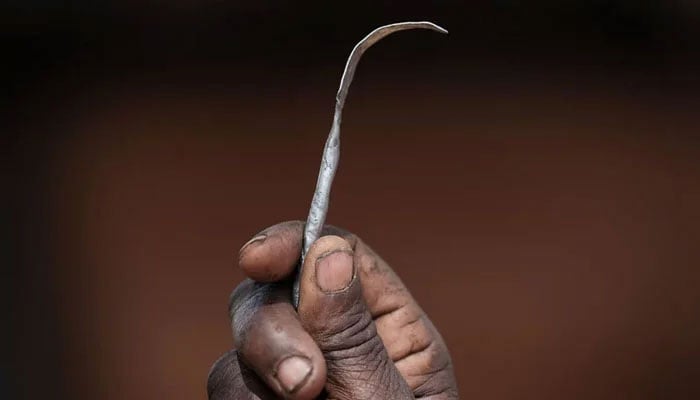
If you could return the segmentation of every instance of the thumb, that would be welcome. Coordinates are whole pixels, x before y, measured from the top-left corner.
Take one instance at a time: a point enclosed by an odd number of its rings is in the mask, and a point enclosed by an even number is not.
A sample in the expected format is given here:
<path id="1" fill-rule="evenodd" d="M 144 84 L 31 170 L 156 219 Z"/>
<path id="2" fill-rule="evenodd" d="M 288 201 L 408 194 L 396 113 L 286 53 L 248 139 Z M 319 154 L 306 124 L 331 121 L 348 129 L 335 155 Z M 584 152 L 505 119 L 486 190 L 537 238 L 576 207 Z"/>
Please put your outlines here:
<path id="1" fill-rule="evenodd" d="M 319 346 L 327 362 L 327 381 L 325 389 L 328 393 L 328 398 L 341 400 L 378 398 L 409 399 L 414 398 L 411 390 L 390 359 L 363 298 L 360 280 L 355 267 L 352 246 L 339 236 L 323 236 L 311 246 L 305 258 L 300 286 L 300 300 L 298 311 L 303 325 Z"/>

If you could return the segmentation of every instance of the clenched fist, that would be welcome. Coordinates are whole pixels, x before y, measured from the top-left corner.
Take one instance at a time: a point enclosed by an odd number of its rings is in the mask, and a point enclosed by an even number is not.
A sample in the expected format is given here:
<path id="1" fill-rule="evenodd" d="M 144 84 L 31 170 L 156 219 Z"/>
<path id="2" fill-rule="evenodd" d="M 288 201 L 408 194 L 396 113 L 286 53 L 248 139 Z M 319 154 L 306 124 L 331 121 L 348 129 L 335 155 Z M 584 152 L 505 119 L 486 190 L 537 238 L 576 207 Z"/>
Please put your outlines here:
<path id="1" fill-rule="evenodd" d="M 278 224 L 263 231 L 244 245 L 240 252 L 239 265 L 248 277 L 231 295 L 230 308 L 235 348 L 224 355 L 214 365 L 208 378 L 208 395 L 211 400 L 254 399 L 326 399 L 349 400 L 380 399 L 458 399 L 458 394 L 449 353 L 440 335 L 393 270 L 355 235 L 327 226 L 323 236 L 312 245 L 305 259 L 300 285 L 300 303 L 297 311 L 290 303 L 294 271 L 301 255 L 303 222 L 294 221 Z"/>

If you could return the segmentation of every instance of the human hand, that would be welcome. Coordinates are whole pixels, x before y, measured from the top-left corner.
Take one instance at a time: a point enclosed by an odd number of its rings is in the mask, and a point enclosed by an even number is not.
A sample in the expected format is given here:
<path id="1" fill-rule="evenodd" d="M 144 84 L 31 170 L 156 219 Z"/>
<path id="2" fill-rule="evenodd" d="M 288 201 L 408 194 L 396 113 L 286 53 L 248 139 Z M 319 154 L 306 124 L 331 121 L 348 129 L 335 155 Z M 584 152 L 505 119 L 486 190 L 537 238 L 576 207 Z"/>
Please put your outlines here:
<path id="1" fill-rule="evenodd" d="M 310 248 L 305 258 L 300 284 L 300 303 L 297 311 L 291 304 L 291 291 L 295 268 L 300 258 L 304 222 L 295 221 L 278 224 L 264 230 L 240 249 L 239 264 L 248 278 L 232 292 L 229 309 L 232 320 L 235 349 L 228 352 L 214 364 L 208 378 L 208 395 L 211 400 L 324 399 L 350 400 L 379 399 L 458 399 L 458 394 L 449 353 L 440 335 L 398 277 L 386 263 L 355 235 L 327 226 L 322 235 Z"/>

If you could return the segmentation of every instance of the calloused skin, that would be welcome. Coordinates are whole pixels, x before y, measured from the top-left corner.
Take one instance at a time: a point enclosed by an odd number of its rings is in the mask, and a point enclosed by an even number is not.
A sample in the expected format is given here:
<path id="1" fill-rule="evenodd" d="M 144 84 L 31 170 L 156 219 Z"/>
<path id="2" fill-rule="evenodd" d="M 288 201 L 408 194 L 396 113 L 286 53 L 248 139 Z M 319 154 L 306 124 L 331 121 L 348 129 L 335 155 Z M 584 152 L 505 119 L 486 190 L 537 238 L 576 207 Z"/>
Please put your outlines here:
<path id="1" fill-rule="evenodd" d="M 301 253 L 303 221 L 292 221 L 278 224 L 264 230 L 240 249 L 239 265 L 248 278 L 232 292 L 230 306 L 235 349 L 228 352 L 215 362 L 208 377 L 208 395 L 211 400 L 326 399 L 349 400 L 380 399 L 457 399 L 458 395 L 450 355 L 441 336 L 390 266 L 353 234 L 328 226 L 306 255 L 300 286 L 300 300 L 298 311 L 290 304 L 293 275 Z"/>

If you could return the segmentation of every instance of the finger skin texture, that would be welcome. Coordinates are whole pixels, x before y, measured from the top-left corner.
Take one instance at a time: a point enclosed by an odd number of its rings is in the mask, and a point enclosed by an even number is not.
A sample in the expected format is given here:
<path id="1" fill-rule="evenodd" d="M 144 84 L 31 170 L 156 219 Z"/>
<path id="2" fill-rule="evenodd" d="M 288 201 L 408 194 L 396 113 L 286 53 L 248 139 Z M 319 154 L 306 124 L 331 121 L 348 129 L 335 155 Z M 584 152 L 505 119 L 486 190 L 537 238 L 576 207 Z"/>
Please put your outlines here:
<path id="1" fill-rule="evenodd" d="M 292 274 L 300 258 L 302 243 L 302 237 L 296 233 L 303 230 L 304 223 L 300 221 L 288 221 L 270 227 L 260 232 L 244 245 L 239 252 L 239 266 L 247 276 L 258 282 L 275 282 Z"/>
<path id="2" fill-rule="evenodd" d="M 332 226 L 325 226 L 322 234 L 326 235 L 315 242 L 307 257 L 303 275 L 299 320 L 288 302 L 291 280 L 300 255 L 303 221 L 288 221 L 263 230 L 264 240 L 255 240 L 240 251 L 240 266 L 248 276 L 258 281 L 245 281 L 232 293 L 231 306 L 235 341 L 246 349 L 262 348 L 275 354 L 298 351 L 313 360 L 314 374 L 323 368 L 327 392 L 313 398 L 392 398 L 457 399 L 458 395 L 449 353 L 439 333 L 389 265 L 361 240 L 351 233 Z M 253 399 L 266 395 L 256 386 L 268 384 L 268 394 L 281 389 L 264 378 L 266 371 L 274 374 L 274 361 L 284 356 L 261 355 L 251 356 L 244 351 L 238 356 L 242 368 L 257 363 L 258 367 L 249 369 L 248 373 L 262 376 L 257 381 L 249 378 L 245 381 Z M 332 260 L 331 275 L 320 276 L 323 284 L 334 289 L 327 293 L 318 286 L 316 259 Z M 314 343 L 326 365 L 320 366 L 303 334 L 297 331 L 299 324 Z M 218 361 L 212 371 L 214 377 L 236 375 L 229 366 L 225 373 L 217 371 L 229 365 Z M 230 385 L 213 385 L 210 377 L 210 394 L 210 398 L 249 398 L 245 397 L 211 397 L 220 390 L 231 391 Z M 259 333 L 275 331 L 263 326 L 276 326 L 289 332 L 284 337 Z M 305 381 L 315 389 L 293 393 L 299 398 L 316 390 L 316 378 Z M 394 385 L 389 389 L 371 384 L 373 377 L 379 377 L 383 385 Z M 397 383 L 388 365 L 392 365 L 404 382 Z M 349 271 L 350 283 L 344 287 L 342 276 Z M 407 385 L 412 397 L 397 397 L 408 395 L 401 389 Z M 252 343 L 247 337 L 257 336 L 259 344 Z M 291 342 L 284 345 L 272 342 L 281 340 Z M 236 377 L 238 386 L 245 380 Z M 277 322 L 261 322 L 269 318 Z M 350 256 L 352 263 L 343 262 Z"/>
<path id="3" fill-rule="evenodd" d="M 301 297 L 298 311 L 304 326 L 318 344 L 327 362 L 328 374 L 326 389 L 330 398 L 339 400 L 384 398 L 403 399 L 414 399 L 412 392 L 389 357 L 362 296 L 362 287 L 353 266 L 354 253 L 350 244 L 339 236 L 323 236 L 312 245 L 306 258 L 300 287 Z"/>
<path id="4" fill-rule="evenodd" d="M 279 398 L 261 382 L 254 372 L 250 371 L 247 367 L 240 362 L 238 354 L 236 350 L 231 350 L 216 361 L 211 370 L 207 382 L 207 391 L 209 400 L 229 400 L 233 399 L 246 400 L 271 400 Z"/>
<path id="5" fill-rule="evenodd" d="M 312 399 L 320 394 L 326 379 L 326 369 L 325 360 L 318 346 L 302 326 L 297 314 L 290 302 L 290 282 L 267 284 L 247 280 L 237 288 L 232 295 L 230 308 L 235 346 L 238 350 L 238 357 L 244 364 L 252 369 L 263 382 L 282 398 L 295 399 Z"/>
<path id="6" fill-rule="evenodd" d="M 364 291 L 364 297 L 371 311 L 379 334 L 397 368 L 413 391 L 416 398 L 444 399 L 455 399 L 459 398 L 451 359 L 446 344 L 435 327 L 388 264 L 360 240 L 356 238 L 355 257 Z"/>

